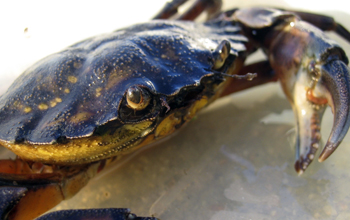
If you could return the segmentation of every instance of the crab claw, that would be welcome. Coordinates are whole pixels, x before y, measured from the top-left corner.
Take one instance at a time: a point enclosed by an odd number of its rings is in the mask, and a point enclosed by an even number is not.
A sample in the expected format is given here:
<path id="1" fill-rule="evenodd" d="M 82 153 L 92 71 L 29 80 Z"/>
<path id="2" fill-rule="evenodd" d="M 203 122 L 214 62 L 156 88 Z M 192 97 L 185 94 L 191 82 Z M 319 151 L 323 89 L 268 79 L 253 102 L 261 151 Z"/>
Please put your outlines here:
<path id="1" fill-rule="evenodd" d="M 283 31 L 276 37 L 276 41 L 271 43 L 269 50 L 270 61 L 280 80 L 284 91 L 293 107 L 297 122 L 296 155 L 295 169 L 301 175 L 313 160 L 320 143 L 321 138 L 320 131 L 320 125 L 324 111 L 329 104 L 334 115 L 334 121 L 332 130 L 325 147 L 319 158 L 320 162 L 324 161 L 327 157 L 331 155 L 341 142 L 349 129 L 350 121 L 350 70 L 348 66 L 348 60 L 343 50 L 333 41 L 328 38 L 320 31 L 314 27 L 302 21 L 294 21 L 292 26 L 285 27 L 289 31 Z"/>
<path id="2" fill-rule="evenodd" d="M 296 158 L 295 168 L 298 173 L 302 174 L 314 158 L 316 152 L 319 147 L 319 142 L 321 138 L 320 131 L 320 124 L 327 104 L 331 106 L 334 117 L 333 125 L 330 136 L 324 149 L 319 158 L 320 162 L 324 161 L 338 146 L 346 134 L 350 124 L 349 104 L 350 96 L 350 84 L 349 69 L 343 61 L 337 60 L 332 60 L 320 66 L 319 70 L 311 70 L 314 71 L 319 71 L 318 79 L 309 80 L 309 74 L 301 71 L 296 79 L 291 95 L 293 108 L 296 116 L 297 122 Z"/>
<path id="3" fill-rule="evenodd" d="M 326 145 L 319 158 L 320 163 L 332 154 L 341 142 L 349 129 L 350 121 L 350 70 L 347 65 L 349 61 L 342 48 L 335 42 L 328 37 L 319 29 L 301 20 L 294 14 L 290 12 L 264 8 L 252 8 L 235 11 L 233 17 L 241 26 L 246 35 L 253 42 L 263 49 L 269 59 L 270 65 L 276 74 L 281 83 L 283 89 L 293 108 L 297 122 L 296 155 L 295 169 L 301 175 L 312 161 L 318 148 L 321 137 L 320 132 L 320 125 L 325 108 L 329 105 L 332 109 L 334 116 L 334 122 L 332 130 Z"/>

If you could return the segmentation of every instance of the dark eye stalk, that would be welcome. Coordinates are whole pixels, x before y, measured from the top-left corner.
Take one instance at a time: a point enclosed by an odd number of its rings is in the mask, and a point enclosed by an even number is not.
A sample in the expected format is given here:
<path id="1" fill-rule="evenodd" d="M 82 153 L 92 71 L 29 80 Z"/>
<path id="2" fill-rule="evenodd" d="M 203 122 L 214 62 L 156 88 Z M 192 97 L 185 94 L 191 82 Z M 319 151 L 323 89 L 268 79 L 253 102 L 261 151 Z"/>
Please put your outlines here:
<path id="1" fill-rule="evenodd" d="M 221 68 L 224 64 L 226 60 L 230 54 L 231 47 L 230 43 L 226 40 L 223 40 L 218 46 L 215 50 L 213 54 L 215 60 L 213 69 L 217 70 Z"/>

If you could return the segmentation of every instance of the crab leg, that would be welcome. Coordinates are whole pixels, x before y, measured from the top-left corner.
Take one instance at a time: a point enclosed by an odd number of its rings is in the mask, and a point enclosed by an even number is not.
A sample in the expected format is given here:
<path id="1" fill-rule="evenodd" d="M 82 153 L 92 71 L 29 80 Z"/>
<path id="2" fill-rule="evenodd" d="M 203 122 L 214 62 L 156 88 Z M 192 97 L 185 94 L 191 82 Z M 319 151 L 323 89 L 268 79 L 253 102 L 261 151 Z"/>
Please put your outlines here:
<path id="1" fill-rule="evenodd" d="M 6 219 L 7 217 L 8 212 L 10 212 L 14 205 L 18 203 L 20 199 L 24 196 L 27 190 L 25 187 L 1 187 L 0 190 L 0 218 L 2 219 Z"/>
<path id="2" fill-rule="evenodd" d="M 139 217 L 132 213 L 130 213 L 130 210 L 125 208 L 108 208 L 104 209 L 88 209 L 68 210 L 64 210 L 50 213 L 40 217 L 35 220 L 49 220 L 53 219 L 58 220 L 79 220 L 94 219 L 99 220 L 97 219 L 104 220 L 102 219 L 124 220 L 157 220 L 156 218 L 152 217 Z"/>
<path id="3" fill-rule="evenodd" d="M 33 219 L 49 210 L 58 204 L 63 200 L 70 198 L 80 191 L 95 174 L 102 170 L 105 166 L 112 162 L 115 158 L 112 158 L 94 163 L 69 168 L 65 167 L 51 167 L 37 163 L 28 163 L 19 159 L 13 160 L 0 160 L 0 167 L 2 171 L 0 175 L 0 211 L 0 215 L 1 219 L 19 220 Z M 111 209 L 77 210 L 64 210 L 51 213 L 42 216 L 37 220 L 56 219 L 60 219 L 64 220 L 73 219 L 77 220 L 82 219 L 110 219 L 133 220 L 155 220 L 155 218 L 139 217 L 131 213 L 129 209 L 109 208 Z"/>
<path id="4" fill-rule="evenodd" d="M 180 20 L 193 20 L 197 18 L 203 11 L 207 11 L 208 15 L 208 20 L 216 16 L 220 11 L 222 4 L 222 0 L 196 0 L 187 11 L 182 14 L 175 19 Z M 174 0 L 172 1 L 167 3 L 164 7 L 153 19 L 168 19 L 173 16 L 177 14 L 178 14 L 178 8 L 186 2 L 188 1 L 186 0 Z"/>
<path id="5" fill-rule="evenodd" d="M 324 161 L 327 157 L 331 155 L 338 146 L 346 134 L 350 124 L 349 106 L 350 102 L 350 70 L 348 66 L 348 60 L 343 50 L 333 41 L 326 36 L 322 31 L 311 25 L 298 19 L 293 13 L 272 9 L 256 8 L 235 11 L 233 16 L 235 20 L 239 22 L 243 30 L 253 43 L 260 47 L 262 47 L 269 59 L 270 65 L 277 75 L 281 83 L 283 89 L 291 104 L 295 114 L 297 123 L 296 158 L 295 167 L 297 172 L 301 175 L 312 161 L 319 146 L 320 136 L 320 125 L 323 114 L 327 104 L 331 107 L 334 115 L 334 122 L 332 130 L 325 147 L 319 158 L 320 162 Z M 349 32 L 346 36 L 350 36 Z"/>
<path id="6" fill-rule="evenodd" d="M 138 217 L 134 214 L 130 213 L 130 209 L 116 208 L 110 208 L 106 209 L 99 209 L 87 210 L 83 209 L 77 210 L 65 210 L 54 212 L 49 213 L 42 216 L 35 220 L 47 220 L 51 219 L 60 220 L 68 220 L 99 219 L 109 219 L 132 220 L 155 220 L 155 218 L 142 217 Z M 0 203 L 1 201 L 0 215 L 1 219 L 32 219 L 36 216 L 27 215 L 17 216 L 19 215 L 13 216 L 7 214 L 18 202 L 22 198 L 29 192 L 32 190 L 24 187 L 2 187 L 0 190 Z M 47 199 L 46 202 L 50 202 L 52 195 L 51 197 L 42 199 Z M 39 205 L 36 200 L 35 207 Z"/>
<path id="7" fill-rule="evenodd" d="M 188 1 L 186 0 L 174 0 L 170 2 L 167 2 L 161 10 L 153 19 L 167 19 L 178 13 L 178 8 L 186 2 Z"/>
<path id="8" fill-rule="evenodd" d="M 104 167 L 106 161 L 101 161 L 96 163 L 69 168 L 61 168 L 49 167 L 40 163 L 35 163 L 29 164 L 26 162 L 19 159 L 14 160 L 1 160 L 0 165 L 2 172 L 0 175 L 0 192 L 12 197 L 7 199 L 12 201 L 12 207 L 8 207 L 5 211 L 3 207 L 1 211 L 6 212 L 2 214 L 10 219 L 32 219 L 51 209 L 65 199 L 67 199 L 75 195 L 81 188 L 85 186 L 90 179 L 100 170 Z"/>
<path id="9" fill-rule="evenodd" d="M 350 42 L 350 34 L 342 25 L 338 23 L 331 17 L 323 15 L 305 12 L 295 11 L 289 11 L 298 15 L 302 20 L 310 23 L 324 31 L 333 31 L 347 41 Z"/>

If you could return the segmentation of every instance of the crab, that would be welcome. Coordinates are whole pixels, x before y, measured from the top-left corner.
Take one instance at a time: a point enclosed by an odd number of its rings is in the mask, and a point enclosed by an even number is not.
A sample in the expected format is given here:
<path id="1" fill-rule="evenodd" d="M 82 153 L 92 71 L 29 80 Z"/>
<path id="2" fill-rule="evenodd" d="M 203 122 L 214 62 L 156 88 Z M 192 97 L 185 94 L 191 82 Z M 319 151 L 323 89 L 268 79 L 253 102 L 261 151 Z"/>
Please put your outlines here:
<path id="1" fill-rule="evenodd" d="M 300 20 L 302 18 L 327 30 L 336 29 L 339 34 L 349 40 L 349 33 L 335 22 L 330 28 L 316 22 L 318 18 L 333 20 L 327 17 L 265 8 L 236 9 L 224 12 L 219 11 L 220 1 L 197 1 L 199 8 L 210 7 L 210 18 L 206 24 L 165 20 L 157 20 L 123 29 L 80 42 L 37 63 L 22 74 L 1 98 L 0 120 L 3 126 L 0 130 L 0 143 L 18 155 L 18 160 L 2 160 L 2 192 L 11 196 L 3 197 L 6 207 L 1 208 L 4 216 L 15 219 L 28 215 L 32 201 L 39 202 L 38 197 L 44 198 L 28 218 L 32 218 L 74 194 L 111 161 L 170 135 L 193 119 L 198 111 L 220 97 L 247 88 L 279 79 L 285 92 L 295 111 L 298 121 L 297 157 L 295 168 L 299 174 L 303 173 L 312 161 L 319 144 L 320 119 L 328 103 L 335 114 L 335 125 L 319 160 L 323 161 L 334 151 L 344 137 L 349 127 L 348 105 L 349 99 L 349 74 L 346 55 L 339 45 L 327 37 L 318 29 Z M 124 209 L 109 209 L 94 212 L 90 211 L 68 212 L 86 216 L 115 214 L 122 219 L 137 217 Z M 257 49 L 261 48 L 267 53 L 269 60 L 242 67 L 246 57 Z M 168 4 L 156 19 L 167 19 L 177 7 L 179 0 Z M 193 19 L 198 15 L 190 10 L 177 19 Z M 50 215 L 68 216 L 67 212 Z M 21 170 L 11 170 L 13 166 L 21 167 Z M 55 200 L 47 202 L 54 193 Z"/>

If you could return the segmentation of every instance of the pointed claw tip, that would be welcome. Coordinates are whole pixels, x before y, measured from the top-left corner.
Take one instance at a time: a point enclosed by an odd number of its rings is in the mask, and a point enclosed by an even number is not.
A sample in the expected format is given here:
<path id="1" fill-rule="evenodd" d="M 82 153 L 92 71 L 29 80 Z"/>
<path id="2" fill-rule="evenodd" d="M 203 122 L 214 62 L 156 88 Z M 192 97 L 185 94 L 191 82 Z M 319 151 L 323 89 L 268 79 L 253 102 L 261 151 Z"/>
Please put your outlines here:
<path id="1" fill-rule="evenodd" d="M 335 150 L 339 144 L 336 144 L 328 142 L 320 155 L 318 159 L 319 162 L 322 162 L 326 160 Z"/>
<path id="2" fill-rule="evenodd" d="M 299 170 L 298 172 L 297 170 L 298 176 L 301 176 L 304 172 L 304 170 Z"/>
<path id="3" fill-rule="evenodd" d="M 322 162 L 326 160 L 328 157 L 329 156 L 325 156 L 323 153 L 319 156 L 318 161 L 318 162 Z"/>
<path id="4" fill-rule="evenodd" d="M 298 159 L 295 163 L 294 167 L 299 176 L 301 176 L 303 174 L 304 170 L 301 165 L 301 164 L 299 160 Z"/>
<path id="5" fill-rule="evenodd" d="M 325 161 L 331 154 L 332 153 L 326 152 L 321 152 L 323 153 L 319 156 L 318 161 L 321 162 Z"/>

